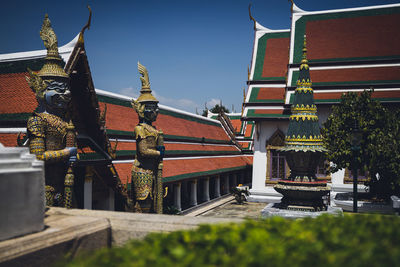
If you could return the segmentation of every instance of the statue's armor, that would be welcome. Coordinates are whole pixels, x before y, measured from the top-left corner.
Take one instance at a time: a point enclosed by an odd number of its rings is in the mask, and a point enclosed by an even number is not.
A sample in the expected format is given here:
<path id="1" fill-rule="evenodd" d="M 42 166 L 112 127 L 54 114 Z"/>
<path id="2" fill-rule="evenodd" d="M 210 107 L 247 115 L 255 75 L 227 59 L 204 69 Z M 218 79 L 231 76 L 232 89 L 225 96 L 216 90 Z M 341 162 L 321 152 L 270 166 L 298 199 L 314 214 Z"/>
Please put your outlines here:
<path id="1" fill-rule="evenodd" d="M 52 114 L 44 113 L 34 113 L 32 117 L 29 118 L 27 125 L 27 129 L 29 140 L 30 153 L 35 154 L 39 160 L 43 160 L 45 163 L 45 183 L 48 189 L 53 191 L 55 195 L 58 193 L 63 194 L 64 188 L 64 179 L 67 166 L 65 162 L 69 157 L 69 152 L 66 148 L 65 141 L 67 123 L 57 116 Z"/>
<path id="2" fill-rule="evenodd" d="M 151 201 L 153 198 L 153 186 L 159 161 L 159 153 L 156 149 L 159 132 L 152 126 L 144 123 L 141 123 L 135 127 L 135 131 L 137 150 L 135 160 L 132 169 L 133 196 L 136 200 L 142 211 L 148 211 L 151 207 Z"/>

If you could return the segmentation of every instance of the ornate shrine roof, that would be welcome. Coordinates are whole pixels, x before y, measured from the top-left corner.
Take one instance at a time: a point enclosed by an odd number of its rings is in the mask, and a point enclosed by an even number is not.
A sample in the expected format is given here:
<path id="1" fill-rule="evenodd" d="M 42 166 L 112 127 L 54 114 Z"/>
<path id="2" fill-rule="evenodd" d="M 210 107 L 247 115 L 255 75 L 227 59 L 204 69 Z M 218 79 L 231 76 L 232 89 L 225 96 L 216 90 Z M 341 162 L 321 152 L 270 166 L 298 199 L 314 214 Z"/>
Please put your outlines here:
<path id="1" fill-rule="evenodd" d="M 299 73 L 299 67 L 302 55 L 303 36 L 307 34 L 308 56 L 311 76 L 313 80 L 314 97 L 316 105 L 322 105 L 338 103 L 343 92 L 350 91 L 362 91 L 371 87 L 375 89 L 373 97 L 384 103 L 398 104 L 400 100 L 400 29 L 397 25 L 400 20 L 400 4 L 385 5 L 333 10 L 311 11 L 304 11 L 294 5 L 293 9 L 291 29 L 287 30 L 271 30 L 261 26 L 256 22 L 252 62 L 244 108 L 243 120 L 274 120 L 281 119 L 288 120 Z M 268 44 L 272 39 L 282 45 Z M 284 46 L 284 40 L 288 41 L 288 46 Z M 283 77 L 276 73 L 284 73 Z M 272 55 L 269 59 L 268 54 Z"/>

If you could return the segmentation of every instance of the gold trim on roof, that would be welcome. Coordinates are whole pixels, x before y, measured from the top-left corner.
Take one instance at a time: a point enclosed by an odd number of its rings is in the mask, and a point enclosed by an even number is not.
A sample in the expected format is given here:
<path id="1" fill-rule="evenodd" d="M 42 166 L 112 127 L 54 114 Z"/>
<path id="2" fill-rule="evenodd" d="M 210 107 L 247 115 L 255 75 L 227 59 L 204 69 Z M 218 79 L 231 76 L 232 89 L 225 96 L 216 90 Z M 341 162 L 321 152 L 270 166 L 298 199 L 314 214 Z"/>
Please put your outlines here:
<path id="1" fill-rule="evenodd" d="M 299 121 L 301 118 L 304 122 L 306 119 L 309 120 L 318 121 L 318 116 L 316 115 L 306 114 L 303 114 L 299 115 L 292 115 L 290 116 L 290 120 L 294 120 Z"/>

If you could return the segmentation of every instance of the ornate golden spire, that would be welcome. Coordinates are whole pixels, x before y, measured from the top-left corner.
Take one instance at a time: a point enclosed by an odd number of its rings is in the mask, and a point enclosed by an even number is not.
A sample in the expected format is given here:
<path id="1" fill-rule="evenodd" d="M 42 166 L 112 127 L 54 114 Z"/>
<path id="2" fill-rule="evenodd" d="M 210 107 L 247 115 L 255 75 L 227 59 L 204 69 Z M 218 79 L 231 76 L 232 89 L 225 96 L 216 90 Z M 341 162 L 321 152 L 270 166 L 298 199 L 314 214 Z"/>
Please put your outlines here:
<path id="1" fill-rule="evenodd" d="M 306 35 L 304 35 L 304 40 L 302 52 L 303 52 L 301 63 L 300 69 L 304 68 L 308 69 L 308 61 L 307 56 L 306 39 Z"/>
<path id="2" fill-rule="evenodd" d="M 55 33 L 51 26 L 51 23 L 46 13 L 40 33 L 40 36 L 43 41 L 45 46 L 47 50 L 47 55 L 45 59 L 45 63 L 41 69 L 38 74 L 41 77 L 46 77 L 50 78 L 55 77 L 59 77 L 68 78 L 68 76 L 64 70 L 62 66 L 63 66 L 63 61 L 59 55 L 57 38 Z"/>
<path id="3" fill-rule="evenodd" d="M 138 62 L 138 70 L 141 75 L 140 79 L 142 83 L 142 88 L 140 91 L 141 95 L 138 97 L 137 101 L 140 102 L 157 102 L 158 104 L 158 100 L 151 94 L 152 92 L 150 88 L 150 84 L 149 79 L 148 72 L 145 66 L 144 66 Z"/>

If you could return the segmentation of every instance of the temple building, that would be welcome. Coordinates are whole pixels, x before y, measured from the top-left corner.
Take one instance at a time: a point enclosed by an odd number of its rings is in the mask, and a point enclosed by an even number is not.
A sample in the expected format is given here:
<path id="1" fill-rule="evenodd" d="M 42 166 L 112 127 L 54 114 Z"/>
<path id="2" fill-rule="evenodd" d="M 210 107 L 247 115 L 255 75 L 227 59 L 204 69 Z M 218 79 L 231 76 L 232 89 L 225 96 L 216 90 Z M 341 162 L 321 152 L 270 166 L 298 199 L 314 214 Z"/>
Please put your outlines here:
<path id="1" fill-rule="evenodd" d="M 306 35 L 311 80 L 313 85 L 315 102 L 317 106 L 320 125 L 325 122 L 330 113 L 330 107 L 339 103 L 342 94 L 349 91 L 358 92 L 373 88 L 373 98 L 379 100 L 388 108 L 398 108 L 400 104 L 400 30 L 398 26 L 400 19 L 400 4 L 395 4 L 335 10 L 305 11 L 292 4 L 291 29 L 273 30 L 262 26 L 249 14 L 254 23 L 254 45 L 247 91 L 242 119 L 247 122 L 254 122 L 254 150 L 251 198 L 255 201 L 278 201 L 281 196 L 272 187 L 278 180 L 289 176 L 290 171 L 285 158 L 278 150 L 283 147 L 291 113 L 290 107 L 293 102 L 302 56 L 302 46 Z M 332 182 L 332 188 L 345 182 L 351 182 L 351 175 L 348 170 L 342 170 L 329 176 L 325 174 L 324 167 L 328 162 L 321 162 L 317 170 L 317 177 Z"/>
<path id="2" fill-rule="evenodd" d="M 138 122 L 138 116 L 132 106 L 133 98 L 95 88 L 86 53 L 84 35 L 86 26 L 72 41 L 57 48 L 64 64 L 64 71 L 70 78 L 71 105 L 68 110 L 77 134 L 78 159 L 75 164 L 74 208 L 113 210 L 129 210 L 131 183 L 131 172 L 136 152 L 136 143 L 134 129 Z M 224 116 L 217 119 L 208 118 L 159 104 L 159 116 L 153 125 L 164 133 L 165 154 L 163 160 L 162 184 L 164 188 L 164 210 L 180 211 L 229 193 L 232 186 L 251 182 L 252 155 L 247 154 L 234 136 L 241 131 L 243 138 L 251 141 L 251 136 L 243 130 L 236 130 Z M 47 50 L 0 54 L 0 143 L 7 147 L 26 146 L 28 142 L 27 121 L 38 108 L 38 103 L 25 78 L 29 76 L 28 68 L 36 73 L 44 66 Z M 136 70 L 132 68 L 132 75 L 140 77 Z M 149 72 L 151 81 L 151 68 Z"/>

